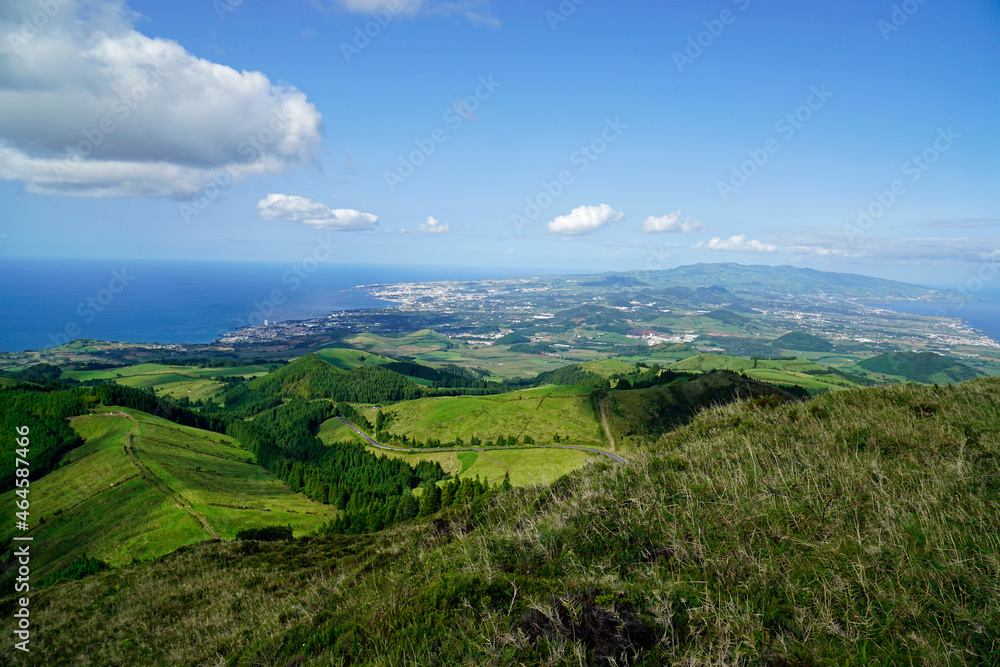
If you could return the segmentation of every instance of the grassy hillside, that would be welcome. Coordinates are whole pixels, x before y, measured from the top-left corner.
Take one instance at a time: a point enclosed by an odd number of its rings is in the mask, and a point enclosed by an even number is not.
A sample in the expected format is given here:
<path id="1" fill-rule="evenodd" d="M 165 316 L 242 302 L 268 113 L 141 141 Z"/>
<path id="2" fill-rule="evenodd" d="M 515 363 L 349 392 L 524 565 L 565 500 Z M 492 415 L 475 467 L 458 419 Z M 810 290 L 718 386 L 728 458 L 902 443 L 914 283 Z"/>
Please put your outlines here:
<path id="1" fill-rule="evenodd" d="M 773 342 L 772 346 L 777 349 L 781 349 L 808 352 L 830 352 L 834 347 L 832 343 L 822 337 L 801 332 L 791 332 L 780 337 Z"/>
<path id="2" fill-rule="evenodd" d="M 907 381 L 948 384 L 967 380 L 980 376 L 979 372 L 965 364 L 944 356 L 933 353 L 903 352 L 892 352 L 858 362 L 858 366 L 866 371 Z"/>
<path id="3" fill-rule="evenodd" d="M 665 432 L 687 422 L 701 410 L 742 399 L 772 397 L 779 402 L 799 400 L 787 391 L 729 371 L 714 371 L 690 380 L 678 380 L 668 385 L 642 389 L 611 392 L 602 402 L 603 413 L 614 436 L 616 445 L 628 444 L 637 438 L 641 441 L 657 438 Z"/>
<path id="4" fill-rule="evenodd" d="M 422 441 L 433 438 L 450 443 L 458 436 L 467 443 L 474 434 L 484 441 L 501 436 L 531 436 L 538 444 L 549 444 L 558 433 L 561 440 L 600 448 L 607 446 L 591 398 L 593 390 L 585 387 L 564 386 L 560 387 L 548 386 L 490 396 L 467 396 L 421 399 L 397 404 L 384 409 L 391 419 L 388 429 L 393 434 L 415 437 Z"/>
<path id="5" fill-rule="evenodd" d="M 413 465 L 420 461 L 426 460 L 439 462 L 446 472 L 472 478 L 478 476 L 491 484 L 501 483 L 508 472 L 513 487 L 535 486 L 547 486 L 564 475 L 580 468 L 595 460 L 597 455 L 589 454 L 583 451 L 566 449 L 524 449 L 427 453 L 421 452 L 410 454 L 389 452 L 372 448 L 373 453 L 401 458 Z"/>
<path id="6" fill-rule="evenodd" d="M 58 469 L 31 484 L 31 530 L 38 556 L 33 562 L 33 572 L 40 575 L 68 564 L 83 554 L 117 565 L 160 556 L 184 545 L 218 536 L 230 539 L 242 528 L 266 524 L 292 525 L 297 534 L 313 530 L 336 514 L 336 510 L 291 492 L 286 485 L 252 461 L 252 456 L 231 439 L 215 433 L 181 426 L 137 411 L 109 408 L 96 415 L 73 419 L 72 426 L 85 440 L 85 444 L 67 453 Z M 6 543 L 15 534 L 12 522 L 0 526 L 0 542 Z M 0 505 L 13 507 L 16 497 L 12 491 L 0 496 Z"/>
<path id="7" fill-rule="evenodd" d="M 192 401 L 204 399 L 213 400 L 218 399 L 222 392 L 222 383 L 214 378 L 237 376 L 252 378 L 267 374 L 269 368 L 258 365 L 199 368 L 190 366 L 143 363 L 129 366 L 97 370 L 67 370 L 61 374 L 62 379 L 83 381 L 92 380 L 111 380 L 121 385 L 140 388 L 152 388 L 157 395 L 166 395 L 176 399 L 187 398 Z"/>
<path id="8" fill-rule="evenodd" d="M 907 385 L 834 392 L 806 404 L 770 406 L 743 402 L 707 412 L 619 466 L 599 461 L 543 490 L 527 488 L 496 496 L 487 505 L 417 520 L 373 536 L 308 538 L 285 543 L 202 543 L 157 560 L 38 590 L 32 600 L 33 656 L 40 664 L 118 665 L 205 664 L 256 665 L 550 665 L 621 664 L 630 656 L 640 665 L 720 665 L 995 664 L 1000 618 L 1000 492 L 996 474 L 1000 451 L 1000 379 L 989 378 L 949 387 Z M 14 608 L 10 596 L 0 603 L 0 614 Z M 12 660 L 10 641 L 0 651 Z"/>
<path id="9" fill-rule="evenodd" d="M 799 386 L 816 393 L 857 386 L 857 384 L 841 374 L 812 361 L 801 359 L 778 360 L 764 359 L 749 359 L 710 353 L 706 353 L 684 359 L 669 365 L 671 370 L 707 372 L 714 370 L 728 370 L 742 373 L 759 380 L 772 383 Z"/>
<path id="10" fill-rule="evenodd" d="M 342 370 L 349 370 L 354 368 L 392 363 L 393 359 L 372 353 L 344 348 L 327 348 L 316 351 L 314 354 L 333 366 Z"/>

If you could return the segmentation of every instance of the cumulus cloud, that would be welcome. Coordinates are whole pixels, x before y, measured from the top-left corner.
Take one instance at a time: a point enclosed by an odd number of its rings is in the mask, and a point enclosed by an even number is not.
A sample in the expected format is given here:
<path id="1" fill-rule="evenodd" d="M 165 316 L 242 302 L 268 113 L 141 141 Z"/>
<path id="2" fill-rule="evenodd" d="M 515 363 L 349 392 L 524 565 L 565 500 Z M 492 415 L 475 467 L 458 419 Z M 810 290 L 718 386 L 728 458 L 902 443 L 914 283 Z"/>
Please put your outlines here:
<path id="1" fill-rule="evenodd" d="M 292 87 L 274 84 L 261 72 L 239 71 L 192 55 L 173 40 L 148 38 L 132 28 L 133 15 L 120 0 L 98 0 L 51 4 L 59 9 L 35 26 L 25 22 L 24 17 L 41 17 L 37 0 L 7 0 L 0 13 L 0 179 L 24 182 L 28 192 L 97 196 L 196 197 L 209 183 L 223 185 L 255 175 L 280 172 L 311 159 L 322 141 L 322 117 L 302 92 Z"/>
<path id="2" fill-rule="evenodd" d="M 778 246 L 770 243 L 765 243 L 758 240 L 747 240 L 746 235 L 734 235 L 726 239 L 719 237 L 714 237 L 708 241 L 699 242 L 693 245 L 692 248 L 716 251 L 741 252 L 762 252 L 766 253 L 778 251 Z"/>
<path id="3" fill-rule="evenodd" d="M 339 231 L 353 231 L 370 230 L 377 226 L 378 216 L 350 209 L 332 209 L 324 204 L 300 196 L 272 193 L 257 202 L 258 214 L 262 219 L 272 221 L 282 220 L 300 223 L 319 229 L 327 229 Z"/>
<path id="4" fill-rule="evenodd" d="M 420 14 L 445 17 L 459 16 L 464 18 L 474 25 L 485 25 L 491 27 L 500 27 L 500 21 L 493 15 L 489 0 L 310 0 L 310 4 L 322 11 L 329 11 L 335 7 L 352 12 L 368 14 L 387 12 L 390 16 L 399 15 L 407 15 L 412 16 Z"/>
<path id="5" fill-rule="evenodd" d="M 428 216 L 425 222 L 418 225 L 416 230 L 422 233 L 446 233 L 450 231 L 450 226 L 446 223 L 442 223 L 437 219 L 431 216 Z"/>
<path id="6" fill-rule="evenodd" d="M 570 214 L 558 217 L 548 223 L 548 231 L 555 234 L 572 236 L 592 233 L 608 223 L 620 221 L 624 216 L 623 212 L 615 210 L 607 204 L 603 204 L 596 206 L 583 206 L 573 209 Z"/>
<path id="7" fill-rule="evenodd" d="M 643 224 L 643 231 L 647 233 L 690 233 L 704 229 L 704 225 L 699 221 L 693 220 L 689 217 L 681 222 L 681 209 L 664 216 L 651 216 L 647 217 Z"/>

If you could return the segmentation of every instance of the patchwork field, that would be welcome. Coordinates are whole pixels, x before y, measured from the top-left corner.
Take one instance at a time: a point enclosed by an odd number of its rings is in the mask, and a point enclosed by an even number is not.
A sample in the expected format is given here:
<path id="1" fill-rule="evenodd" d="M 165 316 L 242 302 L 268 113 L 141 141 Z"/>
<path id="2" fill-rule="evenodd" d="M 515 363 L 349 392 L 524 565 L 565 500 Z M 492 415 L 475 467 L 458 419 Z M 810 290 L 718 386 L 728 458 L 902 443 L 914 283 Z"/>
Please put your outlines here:
<path id="1" fill-rule="evenodd" d="M 178 399 L 186 397 L 192 401 L 205 399 L 213 400 L 221 394 L 222 383 L 214 378 L 240 376 L 250 378 L 263 376 L 269 371 L 265 366 L 255 365 L 232 367 L 200 368 L 188 366 L 144 363 L 131 366 L 99 370 L 79 371 L 64 371 L 61 378 L 81 381 L 96 380 L 111 380 L 120 385 L 141 388 L 151 387 L 156 394 L 169 396 Z"/>
<path id="2" fill-rule="evenodd" d="M 308 533 L 337 514 L 335 509 L 292 492 L 283 482 L 252 462 L 252 456 L 227 436 L 177 425 L 137 411 L 109 407 L 100 414 L 73 419 L 73 427 L 85 440 L 85 444 L 69 452 L 56 470 L 31 485 L 31 520 L 34 552 L 33 573 L 41 577 L 54 568 L 67 565 L 83 554 L 117 565 L 154 558 L 191 543 L 214 537 L 232 539 L 241 528 L 265 525 L 291 525 L 297 534 Z M 0 541 L 7 541 L 14 533 L 14 525 L 5 523 L 0 530 Z M 14 491 L 1 495 L 0 502 L 14 507 Z"/>

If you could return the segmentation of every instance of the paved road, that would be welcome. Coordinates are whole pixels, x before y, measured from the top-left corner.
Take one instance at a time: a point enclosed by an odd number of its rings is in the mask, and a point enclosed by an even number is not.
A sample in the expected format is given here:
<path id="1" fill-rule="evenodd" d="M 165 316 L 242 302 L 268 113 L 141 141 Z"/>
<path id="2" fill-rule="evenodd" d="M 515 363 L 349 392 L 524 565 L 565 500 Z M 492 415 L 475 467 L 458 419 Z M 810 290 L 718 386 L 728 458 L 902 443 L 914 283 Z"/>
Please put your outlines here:
<path id="1" fill-rule="evenodd" d="M 414 449 L 387 446 L 378 442 L 365 433 L 352 423 L 342 417 L 338 417 L 342 422 L 363 438 L 372 446 L 384 450 L 408 453 L 460 452 L 469 451 L 503 450 L 522 449 L 535 449 L 558 448 L 579 450 L 606 456 L 619 463 L 627 463 L 626 459 L 616 454 L 594 448 L 569 445 L 544 445 L 509 447 L 474 447 L 452 448 Z"/>

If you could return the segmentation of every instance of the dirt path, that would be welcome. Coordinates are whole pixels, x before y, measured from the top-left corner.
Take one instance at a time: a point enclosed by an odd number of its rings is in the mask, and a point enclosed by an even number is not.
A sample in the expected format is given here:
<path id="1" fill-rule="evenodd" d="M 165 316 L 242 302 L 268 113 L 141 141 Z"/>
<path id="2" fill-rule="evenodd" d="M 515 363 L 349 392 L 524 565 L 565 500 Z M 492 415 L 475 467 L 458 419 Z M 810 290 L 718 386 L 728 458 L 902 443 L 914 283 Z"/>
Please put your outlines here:
<path id="1" fill-rule="evenodd" d="M 172 489 L 160 479 L 144 464 L 138 458 L 135 453 L 132 434 L 128 433 L 126 437 L 126 442 L 123 447 L 125 455 L 134 466 L 138 469 L 141 476 L 162 494 L 180 508 L 192 516 L 202 526 L 205 531 L 215 539 L 221 539 L 208 522 L 206 518 L 191 509 L 184 497 Z"/>
<path id="2" fill-rule="evenodd" d="M 600 420 L 606 436 L 609 442 L 612 453 L 615 451 L 615 445 L 614 438 L 606 417 L 606 403 L 609 397 L 606 397 L 600 401 L 598 405 L 598 411 Z"/>
<path id="3" fill-rule="evenodd" d="M 627 463 L 626 459 L 617 454 L 594 448 L 570 445 L 540 445 L 507 447 L 473 448 L 466 447 L 458 448 L 413 449 L 388 446 L 378 442 L 362 431 L 352 423 L 342 417 L 338 417 L 341 421 L 374 447 L 385 450 L 411 454 L 418 453 L 463 452 L 468 451 L 505 450 L 528 449 L 549 449 L 554 448 L 580 450 L 605 456 L 619 463 Z"/>
<path id="4" fill-rule="evenodd" d="M 134 433 L 138 429 L 138 424 L 132 415 L 122 412 L 112 412 L 92 415 L 97 417 L 106 416 L 124 417 L 132 422 L 132 429 L 125 436 L 125 443 L 123 447 L 123 453 L 138 471 L 139 475 L 159 492 L 193 517 L 212 538 L 221 539 L 208 522 L 206 518 L 192 510 L 182 495 L 172 489 L 160 479 L 144 464 L 137 458 L 133 441 Z"/>
<path id="5" fill-rule="evenodd" d="M 479 453 L 487 458 L 492 460 L 503 467 L 508 473 L 512 473 L 511 472 L 510 468 L 504 463 L 495 457 L 488 454 L 484 449 L 480 448 L 475 448 Z"/>

